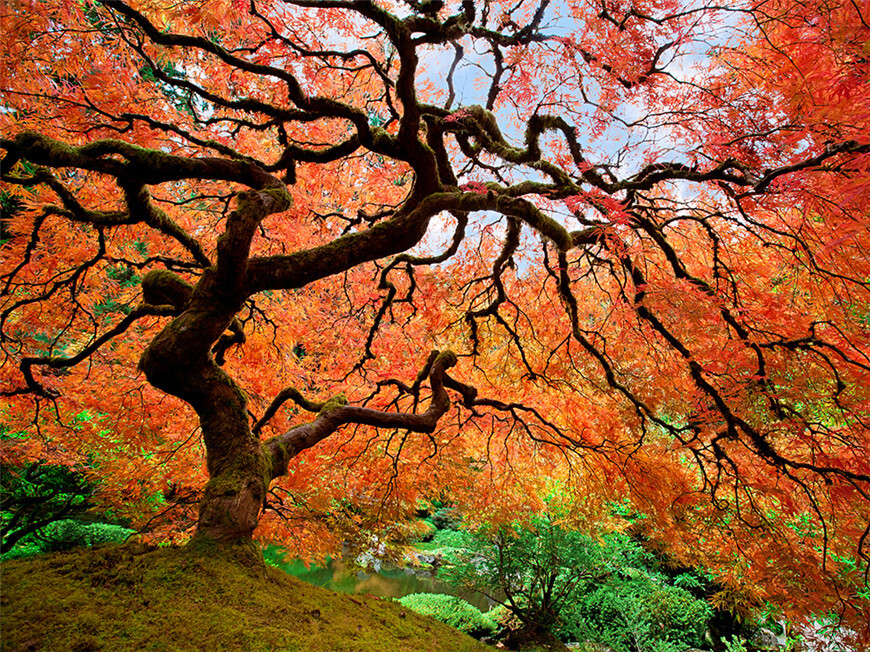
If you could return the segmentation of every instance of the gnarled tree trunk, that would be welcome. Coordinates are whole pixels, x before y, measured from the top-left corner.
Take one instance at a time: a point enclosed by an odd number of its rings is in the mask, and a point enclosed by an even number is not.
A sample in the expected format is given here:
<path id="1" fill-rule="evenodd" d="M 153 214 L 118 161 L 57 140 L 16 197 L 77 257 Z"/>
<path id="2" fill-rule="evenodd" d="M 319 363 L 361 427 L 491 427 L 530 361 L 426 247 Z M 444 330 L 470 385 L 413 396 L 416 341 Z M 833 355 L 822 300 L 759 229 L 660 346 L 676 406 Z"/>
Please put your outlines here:
<path id="1" fill-rule="evenodd" d="M 210 478 L 201 501 L 196 537 L 206 537 L 223 542 L 251 540 L 273 471 L 267 452 L 251 429 L 244 395 L 236 383 L 215 361 L 222 359 L 227 342 L 242 342 L 244 337 L 235 317 L 246 297 L 240 286 L 245 272 L 249 246 L 255 227 L 267 214 L 289 207 L 289 196 L 282 187 L 278 193 L 274 190 L 239 194 L 239 206 L 228 218 L 226 231 L 218 242 L 217 264 L 207 269 L 195 288 L 169 271 L 154 272 L 142 278 L 143 298 L 148 304 L 173 306 L 177 316 L 153 340 L 141 356 L 140 367 L 152 385 L 189 403 L 200 419 L 207 458 L 207 467 Z M 228 329 L 234 333 L 234 337 L 225 336 Z"/>
<path id="2" fill-rule="evenodd" d="M 199 364 L 185 365 L 174 362 L 169 338 L 157 338 L 147 349 L 140 364 L 153 385 L 185 400 L 193 406 L 199 417 L 206 449 L 207 468 L 210 478 L 201 501 L 196 536 L 205 536 L 222 542 L 249 540 L 257 524 L 271 477 L 271 468 L 266 451 L 250 428 L 244 395 L 234 381 L 216 364 L 207 352 Z"/>
<path id="3" fill-rule="evenodd" d="M 274 200 L 275 192 L 240 194 L 239 208 L 229 217 L 226 231 L 219 240 L 217 265 L 208 268 L 194 288 L 168 270 L 155 271 L 142 278 L 143 297 L 147 305 L 171 306 L 176 316 L 152 341 L 143 354 L 139 365 L 152 385 L 189 403 L 199 416 L 207 455 L 207 466 L 210 478 L 201 501 L 196 537 L 228 542 L 251 540 L 270 482 L 287 471 L 288 462 L 303 450 L 320 441 L 348 422 L 431 433 L 451 405 L 444 383 L 461 394 L 467 406 L 475 401 L 476 391 L 446 376 L 446 370 L 457 362 L 454 353 L 432 351 L 419 378 L 429 377 L 433 396 L 426 412 L 406 414 L 348 406 L 342 395 L 320 404 L 301 398 L 295 390 L 282 393 L 266 414 L 271 414 L 288 397 L 317 415 L 312 422 L 300 424 L 283 434 L 261 443 L 258 427 L 251 429 L 245 396 L 233 379 L 218 364 L 228 343 L 245 341 L 235 316 L 247 297 L 244 285 L 249 244 L 256 226 L 263 217 L 288 203 Z"/>

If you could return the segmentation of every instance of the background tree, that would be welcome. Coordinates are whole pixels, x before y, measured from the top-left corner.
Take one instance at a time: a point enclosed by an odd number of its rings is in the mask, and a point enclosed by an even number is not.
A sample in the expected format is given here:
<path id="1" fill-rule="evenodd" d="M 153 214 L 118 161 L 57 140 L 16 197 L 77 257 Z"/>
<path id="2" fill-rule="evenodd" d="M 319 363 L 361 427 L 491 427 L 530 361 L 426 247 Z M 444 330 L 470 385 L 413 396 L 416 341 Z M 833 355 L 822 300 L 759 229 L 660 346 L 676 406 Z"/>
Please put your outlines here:
<path id="1" fill-rule="evenodd" d="M 528 525 L 517 524 L 483 527 L 475 531 L 463 531 L 444 567 L 439 569 L 439 576 L 456 585 L 483 593 L 509 611 L 521 623 L 510 636 L 510 649 L 518 649 L 531 643 L 544 644 L 557 642 L 554 633 L 563 611 L 574 603 L 594 585 L 601 585 L 618 566 L 627 566 L 624 560 L 615 558 L 624 551 L 610 550 L 582 533 L 564 528 L 545 514 L 536 516 Z"/>
<path id="2" fill-rule="evenodd" d="M 622 652 L 637 650 L 680 650 L 704 645 L 704 636 L 713 614 L 706 601 L 689 593 L 682 585 L 701 587 L 701 580 L 692 573 L 675 573 L 675 578 L 667 577 L 665 560 L 657 559 L 624 533 L 589 535 L 572 528 L 571 517 L 558 507 L 517 522 L 452 533 L 448 540 L 451 545 L 438 549 L 444 561 L 437 574 L 453 584 L 485 594 L 503 608 L 509 624 L 506 640 L 509 649 L 537 649 L 540 645 L 563 649 L 558 639 L 596 644 Z"/>
<path id="3" fill-rule="evenodd" d="M 868 18 L 859 3 L 779 0 L 724 8 L 671 0 L 536 2 L 209 1 L 65 2 L 6 2 L 3 11 L 3 128 L 4 238 L 0 322 L 5 426 L 28 435 L 4 446 L 4 457 L 57 462 L 99 457 L 100 500 L 124 505 L 134 521 L 153 515 L 154 496 L 202 487 L 196 535 L 230 542 L 260 536 L 293 540 L 301 551 L 334 544 L 345 526 L 379 530 L 388 539 L 419 497 L 449 491 L 454 500 L 495 520 L 538 500 L 548 479 L 569 481 L 590 508 L 627 493 L 683 563 L 711 564 L 738 593 L 779 601 L 797 612 L 836 608 L 848 622 L 866 624 L 870 401 L 868 173 Z M 92 417 L 86 429 L 69 425 L 85 409 Z"/>

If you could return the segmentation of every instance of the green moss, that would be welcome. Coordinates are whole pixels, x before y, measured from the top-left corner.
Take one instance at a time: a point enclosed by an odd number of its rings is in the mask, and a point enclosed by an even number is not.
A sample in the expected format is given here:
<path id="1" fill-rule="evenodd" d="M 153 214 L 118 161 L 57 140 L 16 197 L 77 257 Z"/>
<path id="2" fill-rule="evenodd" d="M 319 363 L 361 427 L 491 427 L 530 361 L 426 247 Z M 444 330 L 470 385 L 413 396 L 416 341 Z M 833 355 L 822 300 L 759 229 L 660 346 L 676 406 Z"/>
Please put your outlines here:
<path id="1" fill-rule="evenodd" d="M 239 454 L 231 458 L 230 464 L 217 475 L 211 478 L 206 485 L 205 490 L 208 496 L 228 496 L 240 493 L 246 486 L 252 477 L 258 476 L 262 479 L 264 488 L 268 487 L 272 478 L 271 474 L 273 461 L 271 454 L 264 448 L 260 453 Z"/>
<path id="2" fill-rule="evenodd" d="M 260 192 L 271 195 L 275 201 L 286 206 L 283 210 L 286 210 L 292 207 L 293 201 L 292 197 L 286 187 L 272 187 L 260 190 Z"/>
<path id="3" fill-rule="evenodd" d="M 205 536 L 199 536 L 191 540 L 185 547 L 185 553 L 192 558 L 202 558 L 206 559 L 219 557 L 248 569 L 265 568 L 265 560 L 260 546 L 252 540 L 236 540 L 230 543 L 220 542 Z"/>
<path id="4" fill-rule="evenodd" d="M 229 496 L 243 492 L 246 482 L 250 476 L 237 470 L 230 470 L 210 479 L 206 485 L 205 490 L 205 496 L 212 498 L 223 496 Z"/>
<path id="5" fill-rule="evenodd" d="M 348 401 L 345 395 L 342 393 L 328 399 L 318 413 L 318 416 L 325 414 L 339 407 L 346 405 Z"/>
<path id="6" fill-rule="evenodd" d="M 437 356 L 435 362 L 434 360 L 433 366 L 440 364 L 444 364 L 445 368 L 454 367 L 458 360 L 457 356 L 453 351 L 447 350 L 442 352 Z"/>
<path id="7" fill-rule="evenodd" d="M 327 650 L 354 652 L 381 652 L 388 649 L 441 652 L 483 651 L 489 649 L 447 626 L 404 609 L 398 603 L 360 596 L 339 595 L 306 584 L 262 563 L 254 563 L 244 550 L 201 540 L 184 548 L 147 549 L 135 545 L 108 547 L 6 562 L 3 566 L 2 616 L 4 649 L 50 650 L 60 652 L 78 650 L 144 651 L 235 650 L 248 652 Z"/>
<path id="8" fill-rule="evenodd" d="M 155 305 L 168 304 L 181 311 L 189 301 L 194 287 L 172 271 L 159 269 L 150 271 L 141 278 L 144 302 Z"/>
<path id="9" fill-rule="evenodd" d="M 251 209 L 252 207 L 262 205 L 262 198 L 259 196 L 264 194 L 270 196 L 277 206 L 271 208 L 270 212 L 279 212 L 287 210 L 291 207 L 293 202 L 292 197 L 286 187 L 270 187 L 259 190 L 242 192 L 237 195 L 238 210 L 243 213 Z"/>

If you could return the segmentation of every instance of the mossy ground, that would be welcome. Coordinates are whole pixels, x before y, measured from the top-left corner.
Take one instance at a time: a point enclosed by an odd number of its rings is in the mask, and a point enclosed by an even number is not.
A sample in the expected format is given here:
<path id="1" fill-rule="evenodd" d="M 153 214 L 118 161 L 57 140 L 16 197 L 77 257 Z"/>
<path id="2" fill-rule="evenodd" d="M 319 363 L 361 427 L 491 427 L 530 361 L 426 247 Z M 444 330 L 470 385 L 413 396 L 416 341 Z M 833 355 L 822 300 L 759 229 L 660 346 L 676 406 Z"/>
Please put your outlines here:
<path id="1" fill-rule="evenodd" d="M 403 608 L 396 602 L 368 597 L 337 594 L 306 584 L 264 564 L 257 551 L 193 547 L 148 549 L 131 545 L 90 549 L 5 562 L 2 568 L 2 649 L 6 652 L 79 652 L 100 651 L 173 652 L 202 650 L 258 652 L 262 651 L 385 652 L 391 650 L 445 652 L 483 652 L 490 649 L 448 626 Z"/>

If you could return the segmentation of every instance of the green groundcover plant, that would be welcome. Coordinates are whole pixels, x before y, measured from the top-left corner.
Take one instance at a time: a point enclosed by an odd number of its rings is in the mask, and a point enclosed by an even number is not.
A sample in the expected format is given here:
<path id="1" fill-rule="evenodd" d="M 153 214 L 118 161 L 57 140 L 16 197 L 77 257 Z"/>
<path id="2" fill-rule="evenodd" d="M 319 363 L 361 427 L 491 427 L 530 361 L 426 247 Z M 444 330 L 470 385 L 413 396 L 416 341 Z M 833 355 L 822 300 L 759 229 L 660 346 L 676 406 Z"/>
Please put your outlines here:
<path id="1" fill-rule="evenodd" d="M 478 609 L 461 598 L 444 594 L 415 593 L 397 599 L 402 605 L 420 614 L 430 616 L 463 632 L 477 639 L 494 635 L 497 630 L 497 625 Z"/>

